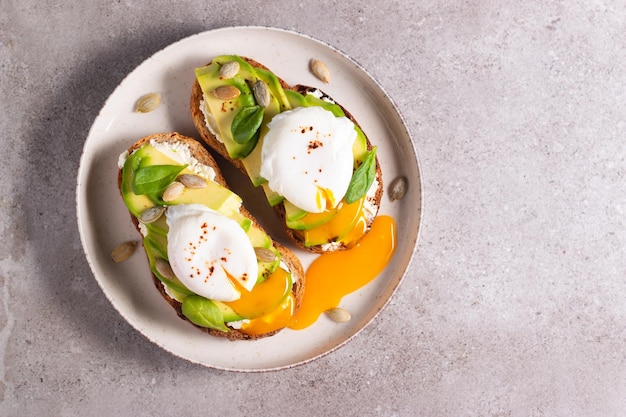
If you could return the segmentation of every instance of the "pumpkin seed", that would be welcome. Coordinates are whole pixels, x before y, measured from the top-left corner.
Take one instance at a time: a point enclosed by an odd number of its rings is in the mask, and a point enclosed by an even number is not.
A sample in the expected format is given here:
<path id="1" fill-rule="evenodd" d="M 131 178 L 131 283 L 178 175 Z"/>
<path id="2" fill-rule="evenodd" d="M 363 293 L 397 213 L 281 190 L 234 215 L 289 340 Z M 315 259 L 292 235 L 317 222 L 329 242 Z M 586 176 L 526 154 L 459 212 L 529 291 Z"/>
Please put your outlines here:
<path id="1" fill-rule="evenodd" d="M 217 88 L 213 90 L 213 94 L 220 100 L 228 100 L 233 99 L 237 97 L 241 94 L 240 90 L 236 87 L 231 85 L 224 85 Z"/>
<path id="2" fill-rule="evenodd" d="M 139 221 L 145 224 L 148 224 L 154 222 L 160 218 L 163 214 L 166 208 L 162 206 L 154 206 L 147 209 L 142 212 L 139 218 Z"/>
<path id="3" fill-rule="evenodd" d="M 351 318 L 351 317 L 350 313 L 346 310 L 342 308 L 336 307 L 337 308 L 332 308 L 326 311 L 326 313 L 330 319 L 336 322 L 342 323 L 344 322 L 348 322 Z"/>
<path id="4" fill-rule="evenodd" d="M 180 197 L 185 187 L 181 182 L 175 181 L 168 186 L 164 192 L 162 197 L 163 201 L 168 202 L 175 200 Z"/>
<path id="5" fill-rule="evenodd" d="M 157 93 L 150 93 L 143 96 L 137 101 L 136 108 L 136 112 L 141 113 L 146 113 L 154 110 L 160 103 L 161 99 L 161 95 Z"/>
<path id="6" fill-rule="evenodd" d="M 267 248 L 257 247 L 254 248 L 254 249 L 257 259 L 258 260 L 262 262 L 273 262 L 276 258 L 276 253 L 271 250 Z"/>
<path id="7" fill-rule="evenodd" d="M 269 105 L 270 101 L 270 91 L 267 85 L 261 80 L 257 80 L 253 86 L 253 91 L 255 98 L 257 102 L 261 107 L 265 108 Z"/>
<path id="8" fill-rule="evenodd" d="M 137 241 L 129 241 L 121 244 L 114 248 L 111 254 L 111 258 L 114 262 L 118 263 L 124 261 L 130 257 L 134 252 L 137 246 Z"/>
<path id="9" fill-rule="evenodd" d="M 198 175 L 190 174 L 183 174 L 178 177 L 178 181 L 180 181 L 185 187 L 194 189 L 198 189 L 205 188 L 207 184 L 206 180 L 202 177 Z"/>
<path id="10" fill-rule="evenodd" d="M 392 201 L 398 200 L 402 198 L 405 194 L 407 190 L 407 186 L 408 182 L 405 176 L 401 176 L 394 179 L 390 185 L 389 190 L 389 196 Z"/>
<path id="11" fill-rule="evenodd" d="M 222 79 L 229 79 L 233 77 L 238 73 L 240 68 L 240 64 L 236 61 L 232 61 L 224 64 L 220 69 L 219 74 L 219 78 Z"/>
<path id="12" fill-rule="evenodd" d="M 155 268 L 158 273 L 164 278 L 168 279 L 172 279 L 175 275 L 169 263 L 165 260 L 161 258 L 156 258 L 155 261 Z"/>
<path id="13" fill-rule="evenodd" d="M 315 76 L 326 84 L 330 81 L 330 72 L 328 68 L 325 63 L 314 58 L 310 60 L 310 69 Z"/>

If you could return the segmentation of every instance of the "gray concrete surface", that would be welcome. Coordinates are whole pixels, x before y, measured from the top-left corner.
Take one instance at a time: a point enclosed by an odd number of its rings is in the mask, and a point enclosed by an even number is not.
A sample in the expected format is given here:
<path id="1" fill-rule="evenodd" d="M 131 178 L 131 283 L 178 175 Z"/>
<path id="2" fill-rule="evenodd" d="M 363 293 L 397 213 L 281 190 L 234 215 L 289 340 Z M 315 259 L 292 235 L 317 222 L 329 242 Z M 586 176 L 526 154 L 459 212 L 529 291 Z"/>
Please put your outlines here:
<path id="1" fill-rule="evenodd" d="M 1 0 L 0 7 L 0 216 L 0 416 L 70 415 L 148 416 L 167 415 L 345 416 L 626 416 L 626 179 L 626 5 L 624 1 L 436 1 L 252 2 L 112 0 L 102 1 Z M 300 31 L 332 44 L 358 61 L 383 85 L 403 112 L 419 153 L 424 183 L 423 227 L 414 262 L 394 299 L 374 323 L 345 347 L 310 364 L 281 372 L 246 374 L 217 371 L 187 363 L 153 345 L 120 317 L 98 286 L 82 253 L 75 217 L 75 181 L 83 142 L 104 101 L 126 74 L 159 49 L 190 34 L 231 25 L 269 25 Z"/>

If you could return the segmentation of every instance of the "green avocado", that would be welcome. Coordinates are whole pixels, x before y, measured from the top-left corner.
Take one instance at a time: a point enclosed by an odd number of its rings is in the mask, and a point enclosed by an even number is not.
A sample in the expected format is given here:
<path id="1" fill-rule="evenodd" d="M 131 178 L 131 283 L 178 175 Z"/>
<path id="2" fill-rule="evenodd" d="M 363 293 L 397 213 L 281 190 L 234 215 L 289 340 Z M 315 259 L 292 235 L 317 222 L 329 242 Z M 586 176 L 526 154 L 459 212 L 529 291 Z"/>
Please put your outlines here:
<path id="1" fill-rule="evenodd" d="M 207 181 L 207 187 L 200 189 L 185 188 L 180 197 L 166 205 L 187 204 L 192 203 L 203 204 L 212 209 L 217 211 L 238 222 L 247 235 L 253 247 L 264 248 L 271 250 L 276 254 L 276 258 L 270 262 L 258 261 L 258 275 L 257 282 L 264 282 L 280 264 L 280 254 L 273 245 L 271 238 L 248 218 L 240 213 L 241 198 L 228 189 L 212 181 Z M 178 165 L 178 163 L 156 149 L 149 144 L 145 144 L 127 158 L 122 169 L 121 191 L 126 206 L 135 217 L 139 218 L 144 210 L 164 203 L 156 201 L 145 195 L 138 195 L 134 193 L 132 185 L 135 171 L 141 167 L 153 165 Z M 177 300 L 182 301 L 189 295 L 195 295 L 176 277 L 165 277 L 157 270 L 156 265 L 159 258 L 169 262 L 167 247 L 167 238 L 168 228 L 165 215 L 157 220 L 151 223 L 145 224 L 145 236 L 143 242 L 151 270 L 158 279 L 169 288 Z M 225 304 L 214 300 L 198 304 L 197 299 L 195 303 L 187 303 L 187 309 L 192 310 L 195 304 L 201 305 L 203 309 L 209 308 L 201 314 L 211 311 L 217 318 L 222 317 L 224 322 L 233 322 L 243 319 L 232 308 Z M 184 171 L 181 173 L 189 173 L 192 171 Z M 221 328 L 218 323 L 217 328 Z"/>
<path id="2" fill-rule="evenodd" d="M 309 230 L 322 225 L 333 219 L 337 211 L 332 211 L 319 215 L 312 215 L 288 202 L 285 198 L 269 188 L 266 180 L 260 175 L 261 163 L 261 152 L 264 138 L 268 130 L 267 125 L 276 114 L 297 107 L 319 106 L 331 112 L 338 118 L 346 115 L 340 106 L 309 93 L 304 95 L 289 89 L 283 89 L 277 77 L 268 70 L 253 66 L 236 55 L 224 55 L 214 58 L 210 65 L 196 69 L 196 74 L 212 114 L 220 131 L 222 138 L 231 158 L 241 160 L 253 185 L 262 187 L 270 205 L 275 206 L 283 201 L 285 210 L 287 227 L 296 230 Z M 270 90 L 270 103 L 264 110 L 264 117 L 258 132 L 258 139 L 242 145 L 236 143 L 229 131 L 235 114 L 243 107 L 257 104 L 253 94 L 249 90 L 257 80 L 263 80 Z M 223 101 L 217 99 L 210 93 L 221 85 L 235 83 L 242 93 L 230 106 L 224 107 Z M 367 154 L 367 140 L 361 129 L 355 125 L 357 136 L 353 146 L 354 170 L 359 166 Z M 219 70 L 223 64 L 236 60 L 241 67 L 233 79 L 220 79 Z M 318 243 L 304 241 L 306 246 L 312 246 Z"/>
<path id="3" fill-rule="evenodd" d="M 215 118 L 219 136 L 227 150 L 229 156 L 233 159 L 239 159 L 245 157 L 255 148 L 256 140 L 252 139 L 245 143 L 241 144 L 236 142 L 232 135 L 231 128 L 232 122 L 236 115 L 245 107 L 254 106 L 256 102 L 250 86 L 247 84 L 245 79 L 238 75 L 229 79 L 221 79 L 219 76 L 220 65 L 215 62 L 208 66 L 196 69 L 196 73 L 197 79 L 203 91 L 204 95 L 205 104 Z M 240 92 L 238 97 L 232 99 L 224 100 L 217 97 L 212 93 L 217 87 L 228 85 L 236 87 Z M 258 134 L 256 137 L 258 141 Z"/>
<path id="4" fill-rule="evenodd" d="M 226 323 L 239 321 L 243 319 L 243 317 L 237 314 L 232 308 L 225 304 L 221 302 L 217 301 L 213 301 L 221 311 L 224 322 Z"/>
<path id="5" fill-rule="evenodd" d="M 272 241 L 266 233 L 257 228 L 251 228 L 247 232 L 248 237 L 255 248 L 262 248 L 271 250 L 276 256 L 274 260 L 269 262 L 265 262 L 261 260 L 258 260 L 258 274 L 257 283 L 265 281 L 276 269 L 280 263 L 280 253 L 277 249 L 273 247 Z"/>

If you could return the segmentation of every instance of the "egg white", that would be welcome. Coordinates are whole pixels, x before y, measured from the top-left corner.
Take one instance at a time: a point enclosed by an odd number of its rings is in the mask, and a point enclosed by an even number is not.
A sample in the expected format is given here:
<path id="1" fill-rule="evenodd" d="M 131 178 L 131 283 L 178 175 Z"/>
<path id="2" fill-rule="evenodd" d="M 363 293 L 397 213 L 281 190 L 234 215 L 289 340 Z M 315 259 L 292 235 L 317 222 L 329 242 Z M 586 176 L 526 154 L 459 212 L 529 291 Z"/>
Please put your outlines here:
<path id="1" fill-rule="evenodd" d="M 347 191 L 353 173 L 353 160 L 352 147 L 357 134 L 353 123 L 347 117 L 335 117 L 333 113 L 320 107 L 299 107 L 274 116 L 268 125 L 269 129 L 263 140 L 261 156 L 262 160 L 260 172 L 261 176 L 267 180 L 269 188 L 283 196 L 296 206 L 308 212 L 319 213 L 337 206 Z"/>
<path id="2" fill-rule="evenodd" d="M 187 288 L 197 294 L 210 299 L 221 301 L 233 301 L 239 298 L 240 294 L 234 286 L 230 278 L 237 280 L 241 285 L 249 291 L 254 287 L 258 274 L 258 265 L 254 250 L 245 232 L 237 222 L 203 205 L 197 204 L 183 204 L 167 207 L 166 216 L 168 227 L 168 255 L 170 264 L 174 273 Z"/>

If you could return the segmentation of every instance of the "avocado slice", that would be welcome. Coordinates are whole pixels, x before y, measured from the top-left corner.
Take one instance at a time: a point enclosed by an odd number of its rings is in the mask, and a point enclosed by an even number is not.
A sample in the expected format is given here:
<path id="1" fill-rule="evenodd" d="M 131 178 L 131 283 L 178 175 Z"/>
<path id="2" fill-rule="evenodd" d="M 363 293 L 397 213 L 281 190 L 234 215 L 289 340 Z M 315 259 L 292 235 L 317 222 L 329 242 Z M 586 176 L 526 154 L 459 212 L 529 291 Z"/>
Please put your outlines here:
<path id="1" fill-rule="evenodd" d="M 150 267 L 153 274 L 161 281 L 166 285 L 183 294 L 189 295 L 193 293 L 185 287 L 183 283 L 176 277 L 169 278 L 162 275 L 157 271 L 156 264 L 156 260 L 158 256 L 158 250 L 154 247 L 152 242 L 149 237 L 144 237 L 143 244 L 147 254 Z"/>
<path id="2" fill-rule="evenodd" d="M 327 210 L 321 213 L 310 213 L 295 206 L 291 203 L 285 200 L 284 204 L 286 215 L 287 226 L 292 229 L 297 230 L 306 230 L 318 227 L 332 220 L 337 213 L 337 209 Z"/>
<path id="3" fill-rule="evenodd" d="M 257 283 L 265 281 L 278 267 L 280 263 L 280 253 L 277 249 L 273 247 L 272 240 L 265 232 L 258 228 L 252 227 L 247 231 L 247 235 L 254 248 L 262 248 L 271 250 L 276 256 L 274 260 L 270 262 L 265 262 L 261 260 L 258 260 L 258 274 Z"/>
<path id="4" fill-rule="evenodd" d="M 221 311 L 224 322 L 226 323 L 239 321 L 244 318 L 238 314 L 229 306 L 222 302 L 213 300 L 213 301 Z"/>
<path id="5" fill-rule="evenodd" d="M 214 116 L 219 132 L 217 132 L 232 159 L 239 159 L 248 155 L 254 148 L 256 144 L 256 140 L 254 139 L 242 144 L 236 142 L 232 135 L 231 128 L 232 122 L 236 115 L 245 107 L 254 106 L 256 102 L 250 86 L 247 84 L 245 79 L 238 75 L 229 79 L 220 79 L 219 74 L 220 66 L 216 61 L 211 64 L 201 68 L 196 69 L 196 76 L 204 94 L 205 104 Z M 241 93 L 238 97 L 227 100 L 223 100 L 216 97 L 213 92 L 217 87 L 228 85 L 236 87 Z"/>

